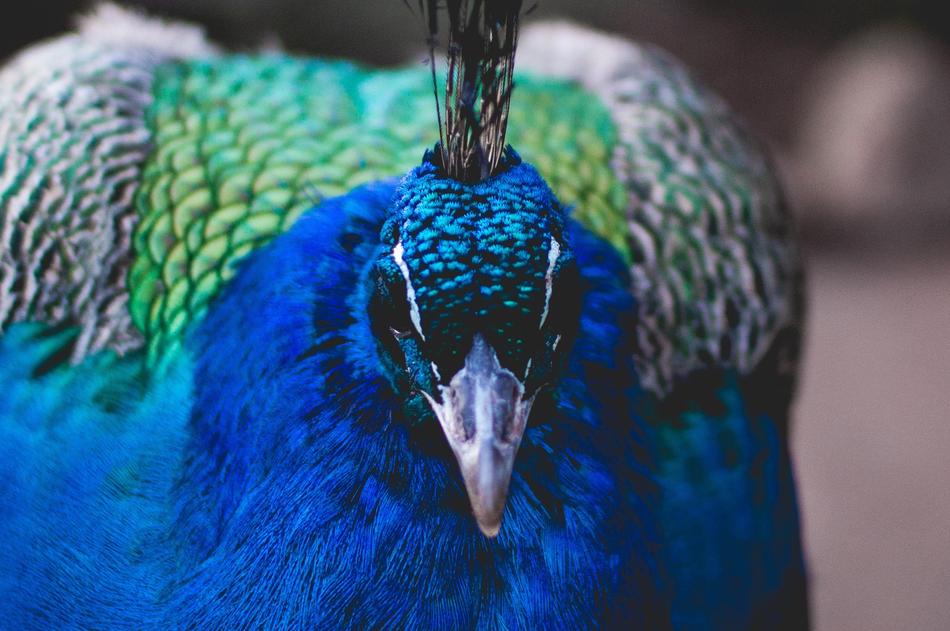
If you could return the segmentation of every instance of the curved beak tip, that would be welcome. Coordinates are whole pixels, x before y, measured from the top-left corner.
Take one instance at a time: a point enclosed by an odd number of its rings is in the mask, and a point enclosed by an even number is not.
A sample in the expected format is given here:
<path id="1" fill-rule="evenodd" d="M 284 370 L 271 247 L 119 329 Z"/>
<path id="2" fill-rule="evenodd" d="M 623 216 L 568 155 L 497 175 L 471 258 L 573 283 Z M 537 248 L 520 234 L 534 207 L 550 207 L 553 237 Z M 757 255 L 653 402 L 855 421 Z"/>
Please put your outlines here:
<path id="1" fill-rule="evenodd" d="M 456 456 L 479 530 L 490 539 L 499 534 L 515 457 L 525 429 L 533 398 L 524 399 L 524 386 L 511 372 L 500 365 L 496 353 L 480 336 L 476 336 L 472 349 L 466 359 L 464 367 L 453 378 L 448 386 L 440 386 L 442 402 L 427 398 L 443 429 L 449 444 Z"/>
<path id="2" fill-rule="evenodd" d="M 501 525 L 501 520 L 490 522 L 484 521 L 476 517 L 477 524 L 479 529 L 486 538 L 494 538 L 499 534 Z"/>
<path id="3" fill-rule="evenodd" d="M 499 533 L 506 505 L 508 476 L 486 488 L 471 488 L 472 475 L 463 475 L 466 479 L 468 492 L 473 515 L 480 531 L 488 538 L 493 538 Z"/>

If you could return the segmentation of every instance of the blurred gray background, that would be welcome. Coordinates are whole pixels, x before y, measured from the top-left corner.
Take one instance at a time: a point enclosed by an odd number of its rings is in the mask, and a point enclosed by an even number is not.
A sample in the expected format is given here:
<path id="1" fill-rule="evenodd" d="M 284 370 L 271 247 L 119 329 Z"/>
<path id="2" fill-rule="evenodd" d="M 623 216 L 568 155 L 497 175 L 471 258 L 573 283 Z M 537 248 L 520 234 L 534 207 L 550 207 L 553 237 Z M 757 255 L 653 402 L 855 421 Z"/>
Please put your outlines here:
<path id="1" fill-rule="evenodd" d="M 804 372 L 793 431 L 816 623 L 818 630 L 950 630 L 950 20 L 940 18 L 947 0 L 643 0 L 543 0 L 528 20 L 565 17 L 633 38 L 652 41 L 675 53 L 734 106 L 771 145 L 798 217 L 809 270 L 809 313 Z M 376 64 L 392 64 L 410 59 L 419 51 L 421 25 L 399 0 L 138 0 L 126 3 L 203 24 L 212 38 L 238 49 L 282 46 L 294 52 L 352 57 Z M 0 22 L 0 59 L 35 39 L 62 32 L 89 2 L 45 0 L 18 5 L 18 17 Z"/>

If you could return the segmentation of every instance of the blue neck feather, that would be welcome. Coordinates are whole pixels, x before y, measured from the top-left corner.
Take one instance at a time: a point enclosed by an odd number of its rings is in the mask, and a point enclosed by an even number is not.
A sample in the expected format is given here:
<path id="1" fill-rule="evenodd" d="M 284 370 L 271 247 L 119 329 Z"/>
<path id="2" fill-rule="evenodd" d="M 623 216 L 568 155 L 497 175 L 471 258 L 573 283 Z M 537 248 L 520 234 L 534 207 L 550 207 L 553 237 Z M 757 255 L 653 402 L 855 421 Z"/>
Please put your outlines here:
<path id="1" fill-rule="evenodd" d="M 328 202 L 299 220 L 293 229 L 250 257 L 188 341 L 196 362 L 196 387 L 186 471 L 177 489 L 175 540 L 186 563 L 168 610 L 172 616 L 204 626 L 278 624 L 282 625 L 440 628 L 485 627 L 578 628 L 599 622 L 648 623 L 663 612 L 661 570 L 652 515 L 657 492 L 649 477 L 643 423 L 633 412 L 638 391 L 631 361 L 629 324 L 635 320 L 624 266 L 611 249 L 571 221 L 566 225 L 583 277 L 583 311 L 580 335 L 557 390 L 537 405 L 517 459 L 504 525 L 498 538 L 489 540 L 478 532 L 453 458 L 436 423 L 409 424 L 382 371 L 366 315 L 367 269 L 380 249 L 379 234 L 397 183 L 384 181 Z"/>

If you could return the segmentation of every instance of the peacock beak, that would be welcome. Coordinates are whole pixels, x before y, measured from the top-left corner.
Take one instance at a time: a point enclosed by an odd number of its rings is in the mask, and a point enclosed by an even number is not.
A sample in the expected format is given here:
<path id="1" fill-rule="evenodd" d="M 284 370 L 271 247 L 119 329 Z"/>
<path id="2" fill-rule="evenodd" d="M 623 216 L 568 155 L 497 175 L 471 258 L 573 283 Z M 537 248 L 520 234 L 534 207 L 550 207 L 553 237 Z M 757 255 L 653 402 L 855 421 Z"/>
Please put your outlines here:
<path id="1" fill-rule="evenodd" d="M 426 396 L 440 423 L 459 464 L 475 518 L 482 533 L 488 537 L 495 537 L 499 532 L 515 458 L 524 433 L 533 398 L 524 399 L 524 385 L 508 370 L 501 366 L 496 353 L 481 335 L 476 335 L 463 367 L 451 380 L 448 386 L 440 386 L 442 402 Z"/>

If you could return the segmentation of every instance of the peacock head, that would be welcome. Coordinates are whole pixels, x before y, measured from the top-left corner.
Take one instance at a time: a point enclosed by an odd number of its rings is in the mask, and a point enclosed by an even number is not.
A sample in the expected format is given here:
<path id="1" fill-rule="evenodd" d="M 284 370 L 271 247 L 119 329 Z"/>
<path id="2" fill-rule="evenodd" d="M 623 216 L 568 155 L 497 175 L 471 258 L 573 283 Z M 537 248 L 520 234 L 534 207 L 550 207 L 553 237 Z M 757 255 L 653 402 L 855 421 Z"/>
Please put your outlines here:
<path id="1" fill-rule="evenodd" d="M 438 152 L 428 152 L 422 165 L 408 174 L 397 190 L 389 216 L 382 230 L 382 248 L 370 271 L 372 286 L 369 314 L 384 370 L 404 404 L 405 414 L 412 423 L 438 422 L 457 460 L 477 523 L 484 534 L 493 537 L 499 530 L 516 455 L 538 393 L 557 380 L 579 323 L 578 269 L 564 230 L 565 217 L 561 206 L 540 175 L 508 147 L 494 176 L 469 184 L 445 175 Z"/>

